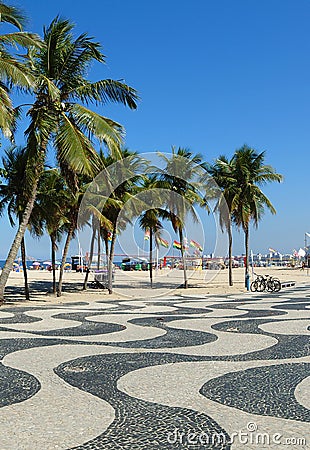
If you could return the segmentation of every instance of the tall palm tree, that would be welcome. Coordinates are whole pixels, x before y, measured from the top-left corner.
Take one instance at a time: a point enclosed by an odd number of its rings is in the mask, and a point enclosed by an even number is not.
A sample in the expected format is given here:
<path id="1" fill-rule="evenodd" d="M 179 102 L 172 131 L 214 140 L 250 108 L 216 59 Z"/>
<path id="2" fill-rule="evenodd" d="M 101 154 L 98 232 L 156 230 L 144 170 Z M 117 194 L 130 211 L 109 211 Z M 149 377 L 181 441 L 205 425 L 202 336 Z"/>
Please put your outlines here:
<path id="1" fill-rule="evenodd" d="M 56 295 L 56 253 L 58 248 L 58 244 L 61 240 L 63 233 L 70 227 L 66 215 L 70 194 L 63 178 L 57 168 L 45 170 L 40 180 L 38 188 L 38 193 L 36 201 L 36 210 L 37 214 L 33 213 L 32 215 L 38 215 L 49 235 L 51 243 L 51 257 L 53 282 L 52 285 L 52 292 Z"/>
<path id="2" fill-rule="evenodd" d="M 91 82 L 85 77 L 90 66 L 94 61 L 105 63 L 105 58 L 101 50 L 101 46 L 84 33 L 76 38 L 72 35 L 73 23 L 57 18 L 52 21 L 50 26 L 44 29 L 44 44 L 42 48 L 29 51 L 26 60 L 29 68 L 35 77 L 36 83 L 34 91 L 35 95 L 34 103 L 28 112 L 30 124 L 26 132 L 28 149 L 30 153 L 30 164 L 34 169 L 32 184 L 32 195 L 29 200 L 6 262 L 0 277 L 0 301 L 4 300 L 4 290 L 9 274 L 11 266 L 15 258 L 27 225 L 36 197 L 38 182 L 43 170 L 44 162 L 48 145 L 52 144 L 56 151 L 56 157 L 61 168 L 68 167 L 70 172 L 93 175 L 98 167 L 98 156 L 92 143 L 95 138 L 106 144 L 115 157 L 119 154 L 119 147 L 122 141 L 123 127 L 119 124 L 89 109 L 87 105 L 93 103 L 101 105 L 110 102 L 122 103 L 132 109 L 136 108 L 137 95 L 136 91 L 125 84 L 110 79 Z"/>
<path id="3" fill-rule="evenodd" d="M 153 250 L 154 236 L 156 245 L 158 247 L 158 240 L 160 236 L 160 232 L 162 229 L 160 218 L 164 212 L 163 208 L 158 208 L 158 205 L 165 200 L 163 192 L 160 188 L 160 183 L 158 179 L 158 175 L 153 173 L 149 175 L 144 176 L 141 185 L 141 205 L 142 209 L 145 202 L 147 209 L 143 211 L 139 218 L 139 224 L 144 232 L 148 232 L 149 244 L 149 268 L 151 289 L 153 286 Z M 150 206 L 155 206 L 156 204 L 157 208 L 150 208 Z"/>
<path id="4" fill-rule="evenodd" d="M 184 277 L 184 288 L 188 288 L 188 284 L 184 248 L 185 250 L 184 228 L 187 215 L 190 214 L 195 222 L 197 217 L 194 207 L 196 205 L 207 207 L 206 199 L 199 190 L 201 186 L 200 182 L 206 170 L 206 165 L 199 154 L 195 155 L 187 149 L 179 147 L 178 149 L 172 146 L 172 152 L 170 156 L 160 153 L 158 154 L 165 163 L 165 169 L 160 171 L 161 187 L 170 191 L 166 204 L 166 208 L 169 213 L 171 223 L 175 232 L 178 233 L 181 246 L 181 254 Z"/>
<path id="5" fill-rule="evenodd" d="M 154 235 L 158 238 L 158 234 L 162 228 L 162 225 L 159 219 L 159 212 L 155 209 L 149 209 L 142 214 L 139 219 L 139 223 L 141 228 L 145 231 L 149 231 L 149 263 L 150 279 L 151 289 L 153 286 L 153 247 Z M 156 240 L 156 245 L 158 245 L 158 240 Z"/>
<path id="6" fill-rule="evenodd" d="M 107 204 L 103 214 L 112 223 L 111 235 L 111 239 L 109 251 L 108 266 L 108 290 L 111 295 L 113 291 L 112 282 L 113 276 L 112 276 L 116 239 L 118 234 L 125 229 L 127 224 L 131 221 L 134 216 L 138 216 L 139 213 L 136 202 L 132 202 L 132 209 L 125 214 L 124 211 L 123 206 L 133 198 L 138 191 L 137 184 L 140 179 L 140 175 L 136 175 L 141 173 L 141 169 L 144 163 L 143 159 L 135 152 L 132 152 L 125 148 L 122 152 L 122 159 L 115 164 L 115 159 L 114 162 L 112 157 L 107 159 L 109 174 L 113 181 L 115 188 L 111 196 L 115 203 Z M 119 216 L 122 211 L 122 217 Z M 111 163 L 109 165 L 109 159 Z"/>
<path id="7" fill-rule="evenodd" d="M 6 137 L 11 138 L 14 127 L 16 116 L 16 110 L 14 110 L 10 96 L 10 88 L 12 85 L 20 88 L 29 89 L 34 85 L 34 77 L 18 56 L 12 53 L 12 49 L 22 46 L 26 48 L 40 45 L 40 40 L 38 36 L 32 33 L 22 31 L 25 24 L 25 17 L 21 10 L 15 7 L 6 4 L 0 0 L 0 25 L 4 23 L 9 24 L 16 28 L 19 31 L 0 35 L 0 128 Z"/>
<path id="8" fill-rule="evenodd" d="M 271 182 L 281 182 L 283 179 L 282 175 L 278 174 L 272 166 L 264 164 L 265 152 L 260 153 L 246 145 L 245 145 L 236 151 L 233 157 L 234 173 L 234 177 L 236 181 L 236 193 L 234 197 L 232 208 L 233 212 L 233 219 L 237 226 L 243 229 L 245 237 L 245 272 L 246 278 L 249 274 L 249 226 L 251 221 L 257 227 L 266 207 L 273 215 L 277 212 L 271 202 L 262 191 L 260 187 Z"/>
<path id="9" fill-rule="evenodd" d="M 217 195 L 217 200 L 215 209 L 219 214 L 219 221 L 222 230 L 226 229 L 228 236 L 229 271 L 229 285 L 233 286 L 232 267 L 232 245 L 233 241 L 232 234 L 232 209 L 237 185 L 234 176 L 234 170 L 233 159 L 228 160 L 225 156 L 221 155 L 216 159 L 214 163 L 208 167 L 208 172 L 221 191 L 221 195 Z"/>

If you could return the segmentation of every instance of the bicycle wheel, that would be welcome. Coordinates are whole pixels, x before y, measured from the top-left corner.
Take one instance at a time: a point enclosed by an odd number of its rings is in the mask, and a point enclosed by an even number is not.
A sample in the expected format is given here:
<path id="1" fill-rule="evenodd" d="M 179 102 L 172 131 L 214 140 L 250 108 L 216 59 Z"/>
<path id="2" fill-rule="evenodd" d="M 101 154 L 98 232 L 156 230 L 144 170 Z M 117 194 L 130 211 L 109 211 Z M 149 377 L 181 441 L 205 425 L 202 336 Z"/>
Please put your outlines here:
<path id="1" fill-rule="evenodd" d="M 274 292 L 274 280 L 268 280 L 267 283 L 267 291 L 270 292 Z"/>
<path id="2" fill-rule="evenodd" d="M 256 280 L 252 282 L 250 286 L 250 288 L 252 292 L 256 292 L 258 289 L 258 283 Z"/>
<path id="3" fill-rule="evenodd" d="M 280 280 L 276 279 L 274 279 L 273 282 L 274 292 L 279 292 L 281 289 L 281 284 Z"/>
<path id="4" fill-rule="evenodd" d="M 263 292 L 266 288 L 266 283 L 263 279 L 259 281 L 258 284 L 258 292 Z"/>

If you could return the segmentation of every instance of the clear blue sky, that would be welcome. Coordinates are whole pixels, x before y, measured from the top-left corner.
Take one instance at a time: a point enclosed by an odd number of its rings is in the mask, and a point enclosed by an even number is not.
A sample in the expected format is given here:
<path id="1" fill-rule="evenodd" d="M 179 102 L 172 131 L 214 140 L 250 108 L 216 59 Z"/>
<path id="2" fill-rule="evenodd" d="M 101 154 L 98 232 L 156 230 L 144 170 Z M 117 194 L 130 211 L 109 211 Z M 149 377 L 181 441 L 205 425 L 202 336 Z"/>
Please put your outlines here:
<path id="1" fill-rule="evenodd" d="M 269 246 L 285 253 L 304 245 L 304 232 L 310 230 L 309 193 L 310 97 L 310 0 L 195 0 L 191 1 L 169 0 L 144 1 L 140 0 L 92 0 L 86 1 L 56 0 L 45 2 L 34 0 L 10 2 L 22 6 L 29 16 L 29 29 L 40 33 L 44 24 L 48 24 L 58 14 L 77 23 L 77 32 L 87 32 L 102 43 L 107 59 L 107 65 L 94 68 L 90 75 L 91 79 L 108 78 L 123 79 L 138 90 L 141 98 L 138 111 L 132 112 L 120 106 L 107 107 L 104 113 L 123 124 L 127 129 L 126 146 L 139 152 L 168 151 L 172 145 L 188 147 L 194 152 L 201 152 L 209 162 L 220 154 L 231 156 L 234 150 L 246 143 L 259 151 L 266 150 L 266 162 L 274 166 L 286 178 L 283 184 L 266 187 L 265 191 L 277 209 L 277 216 L 266 215 L 258 230 L 252 233 L 251 246 L 254 252 L 266 252 Z M 0 257 L 4 256 L 13 235 L 5 218 L 1 222 L 1 246 Z M 44 256 L 47 250 L 48 240 L 43 240 L 41 244 L 28 242 L 29 254 Z M 243 236 L 236 233 L 234 253 L 243 253 Z"/>

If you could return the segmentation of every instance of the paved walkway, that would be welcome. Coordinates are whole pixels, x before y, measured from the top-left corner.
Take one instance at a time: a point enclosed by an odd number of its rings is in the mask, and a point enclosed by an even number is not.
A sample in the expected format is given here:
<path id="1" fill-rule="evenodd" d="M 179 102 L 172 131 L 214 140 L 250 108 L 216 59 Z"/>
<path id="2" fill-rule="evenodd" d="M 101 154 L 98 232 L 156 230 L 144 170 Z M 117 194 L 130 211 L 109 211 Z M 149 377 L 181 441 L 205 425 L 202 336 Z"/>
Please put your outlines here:
<path id="1" fill-rule="evenodd" d="M 2 361 L 0 368 L 0 450 L 103 449 L 153 450 L 184 449 L 309 449 L 310 393 L 310 286 L 300 286 L 275 294 L 252 294 L 212 297 L 174 295 L 159 298 L 117 301 L 109 300 L 60 304 L 41 304 L 7 305 L 0 310 L 0 350 Z"/>

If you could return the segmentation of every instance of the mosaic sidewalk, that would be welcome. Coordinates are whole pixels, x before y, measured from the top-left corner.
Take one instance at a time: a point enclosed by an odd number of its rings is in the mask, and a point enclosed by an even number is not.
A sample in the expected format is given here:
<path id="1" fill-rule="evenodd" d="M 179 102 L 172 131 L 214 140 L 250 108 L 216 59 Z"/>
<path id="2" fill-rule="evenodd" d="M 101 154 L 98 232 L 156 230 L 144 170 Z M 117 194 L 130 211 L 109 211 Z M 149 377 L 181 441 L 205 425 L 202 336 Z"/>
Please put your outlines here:
<path id="1" fill-rule="evenodd" d="M 6 305 L 0 309 L 0 450 L 101 449 L 155 450 L 184 449 L 310 449 L 310 286 L 300 286 L 274 294 L 248 294 L 232 296 L 206 297 L 178 295 L 162 298 L 131 301 L 106 301 L 34 305 L 28 303 L 23 306 Z"/>

